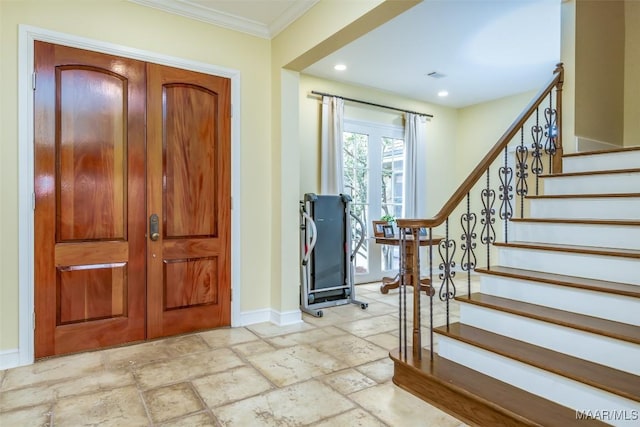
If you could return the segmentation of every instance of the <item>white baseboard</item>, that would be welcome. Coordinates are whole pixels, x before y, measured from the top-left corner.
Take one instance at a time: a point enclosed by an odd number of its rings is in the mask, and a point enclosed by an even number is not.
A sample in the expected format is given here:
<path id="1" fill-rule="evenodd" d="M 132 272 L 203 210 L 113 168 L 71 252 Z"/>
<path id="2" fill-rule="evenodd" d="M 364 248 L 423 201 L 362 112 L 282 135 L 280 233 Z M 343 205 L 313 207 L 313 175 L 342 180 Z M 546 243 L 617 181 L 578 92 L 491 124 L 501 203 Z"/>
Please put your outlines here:
<path id="1" fill-rule="evenodd" d="M 585 152 L 607 150 L 621 148 L 621 146 L 605 142 L 582 137 L 576 136 L 576 152 Z"/>
<path id="2" fill-rule="evenodd" d="M 20 354 L 19 349 L 11 349 L 7 350 L 0 350 L 0 370 L 7 369 L 15 367 L 20 366 Z"/>
<path id="3" fill-rule="evenodd" d="M 302 314 L 300 310 L 294 310 L 283 312 L 268 308 L 242 312 L 240 314 L 240 326 L 246 326 L 259 323 L 270 322 L 280 326 L 284 326 L 292 324 L 301 323 L 302 321 Z"/>
<path id="4" fill-rule="evenodd" d="M 271 310 L 271 322 L 279 326 L 283 326 L 300 323 L 302 322 L 302 312 L 298 309 L 292 310 L 283 312 L 279 312 L 275 310 Z"/>
<path id="5" fill-rule="evenodd" d="M 259 323 L 267 322 L 271 321 L 271 310 L 270 308 L 256 310 L 246 311 L 240 313 L 240 321 L 238 326 L 246 326 Z"/>

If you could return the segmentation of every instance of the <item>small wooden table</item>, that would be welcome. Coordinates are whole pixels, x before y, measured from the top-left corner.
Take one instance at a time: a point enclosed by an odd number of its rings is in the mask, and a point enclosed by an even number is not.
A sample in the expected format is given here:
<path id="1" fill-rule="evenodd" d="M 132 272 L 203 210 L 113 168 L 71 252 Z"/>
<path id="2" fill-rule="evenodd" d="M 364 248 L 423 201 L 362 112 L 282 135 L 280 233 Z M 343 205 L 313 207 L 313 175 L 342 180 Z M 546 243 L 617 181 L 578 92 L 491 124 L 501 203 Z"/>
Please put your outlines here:
<path id="1" fill-rule="evenodd" d="M 413 256 L 414 240 L 413 236 L 407 236 L 405 241 L 406 251 L 406 256 L 403 261 L 402 270 L 409 272 L 405 274 L 405 284 L 409 285 L 413 285 L 413 272 L 415 268 L 413 265 Z M 382 283 L 380 290 L 382 294 L 387 294 L 390 289 L 397 289 L 400 285 L 400 275 L 398 274 L 395 278 L 385 277 L 382 279 Z M 395 236 L 391 237 L 375 237 L 376 243 L 395 246 L 400 246 L 400 236 Z M 437 246 L 444 237 L 438 236 L 433 236 L 431 240 L 426 236 L 420 236 L 419 241 L 419 246 L 427 246 L 431 243 Z M 429 295 L 434 295 L 434 291 L 429 278 L 419 279 L 420 287 L 420 291 L 425 291 Z"/>

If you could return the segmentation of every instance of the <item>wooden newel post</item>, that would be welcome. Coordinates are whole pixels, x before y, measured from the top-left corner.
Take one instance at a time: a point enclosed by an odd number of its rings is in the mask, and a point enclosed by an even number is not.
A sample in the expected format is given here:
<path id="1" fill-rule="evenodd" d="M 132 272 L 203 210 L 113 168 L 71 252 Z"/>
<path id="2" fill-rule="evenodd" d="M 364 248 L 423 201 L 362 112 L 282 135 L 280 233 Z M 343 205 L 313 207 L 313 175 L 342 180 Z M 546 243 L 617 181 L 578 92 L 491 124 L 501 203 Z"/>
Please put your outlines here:
<path id="1" fill-rule="evenodd" d="M 413 228 L 411 229 L 413 240 L 411 243 L 413 246 L 411 265 L 412 270 L 413 302 L 413 340 L 412 344 L 413 348 L 413 356 L 414 360 L 420 360 L 422 352 L 420 323 L 420 293 L 421 289 L 420 278 L 420 239 L 419 234 L 420 228 Z"/>
<path id="2" fill-rule="evenodd" d="M 559 78 L 556 87 L 556 112 L 557 116 L 556 123 L 557 128 L 556 145 L 556 152 L 553 161 L 553 173 L 562 173 L 562 163 L 563 151 L 562 138 L 563 134 L 562 123 L 562 92 L 564 77 L 564 69 L 562 63 L 558 63 L 553 73 L 559 73 Z"/>

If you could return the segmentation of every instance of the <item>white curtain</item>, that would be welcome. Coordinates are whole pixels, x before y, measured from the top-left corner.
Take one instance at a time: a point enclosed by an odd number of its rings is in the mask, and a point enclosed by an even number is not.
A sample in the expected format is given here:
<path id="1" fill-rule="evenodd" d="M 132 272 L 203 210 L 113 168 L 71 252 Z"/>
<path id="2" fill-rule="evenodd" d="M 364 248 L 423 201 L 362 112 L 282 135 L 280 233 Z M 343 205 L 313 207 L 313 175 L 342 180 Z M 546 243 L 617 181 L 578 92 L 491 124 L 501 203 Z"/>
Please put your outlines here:
<path id="1" fill-rule="evenodd" d="M 418 168 L 419 158 L 419 153 L 424 152 L 419 147 L 425 143 L 425 132 L 426 117 L 424 116 L 412 113 L 406 113 L 405 117 L 404 142 L 404 169 L 403 173 L 404 191 L 404 201 L 403 218 L 418 218 L 422 214 L 418 200 L 418 183 L 421 176 L 424 176 Z M 424 168 L 425 159 L 421 159 L 421 162 Z"/>
<path id="2" fill-rule="evenodd" d="M 321 148 L 321 194 L 338 194 L 344 192 L 343 175 L 343 130 L 344 100 L 340 98 L 334 97 L 323 96 L 322 101 Z"/>

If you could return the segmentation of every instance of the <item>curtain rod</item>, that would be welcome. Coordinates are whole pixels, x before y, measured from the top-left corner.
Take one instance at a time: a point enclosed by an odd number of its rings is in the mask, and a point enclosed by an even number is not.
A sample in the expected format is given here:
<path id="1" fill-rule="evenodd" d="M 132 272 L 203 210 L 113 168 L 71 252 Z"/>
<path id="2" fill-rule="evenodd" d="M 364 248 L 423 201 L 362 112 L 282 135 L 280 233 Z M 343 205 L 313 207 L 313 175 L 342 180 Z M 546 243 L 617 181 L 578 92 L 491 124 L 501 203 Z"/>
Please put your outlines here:
<path id="1" fill-rule="evenodd" d="M 363 104 L 383 108 L 403 112 L 415 114 L 432 118 L 434 117 L 433 115 L 414 111 L 393 107 L 361 100 L 330 94 L 316 91 L 312 91 L 311 93 L 317 95 L 324 96 L 328 96 L 340 98 L 344 100 Z"/>

